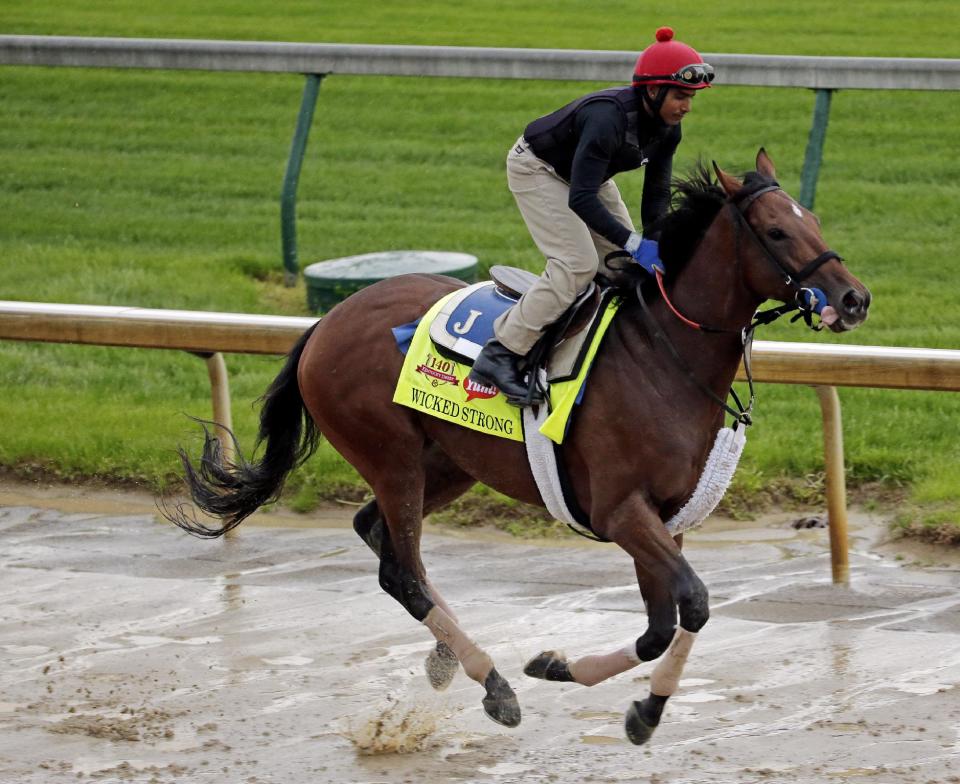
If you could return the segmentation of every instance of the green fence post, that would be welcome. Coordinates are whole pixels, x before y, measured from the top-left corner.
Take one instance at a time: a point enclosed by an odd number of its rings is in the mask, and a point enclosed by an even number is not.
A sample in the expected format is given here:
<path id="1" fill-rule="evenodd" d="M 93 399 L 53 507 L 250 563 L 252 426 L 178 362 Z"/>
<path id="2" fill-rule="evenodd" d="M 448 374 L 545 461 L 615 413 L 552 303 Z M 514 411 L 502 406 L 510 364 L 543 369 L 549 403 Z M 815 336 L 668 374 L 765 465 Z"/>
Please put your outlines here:
<path id="1" fill-rule="evenodd" d="M 296 223 L 296 195 L 301 168 L 317 98 L 323 74 L 307 74 L 299 114 L 288 161 L 281 194 L 281 228 L 283 264 L 285 269 L 284 282 L 289 288 L 296 284 L 299 268 L 297 254 Z"/>
<path id="2" fill-rule="evenodd" d="M 816 94 L 813 120 L 809 136 L 801 178 L 800 203 L 809 209 L 813 210 L 817 183 L 825 139 L 833 89 L 817 89 Z"/>

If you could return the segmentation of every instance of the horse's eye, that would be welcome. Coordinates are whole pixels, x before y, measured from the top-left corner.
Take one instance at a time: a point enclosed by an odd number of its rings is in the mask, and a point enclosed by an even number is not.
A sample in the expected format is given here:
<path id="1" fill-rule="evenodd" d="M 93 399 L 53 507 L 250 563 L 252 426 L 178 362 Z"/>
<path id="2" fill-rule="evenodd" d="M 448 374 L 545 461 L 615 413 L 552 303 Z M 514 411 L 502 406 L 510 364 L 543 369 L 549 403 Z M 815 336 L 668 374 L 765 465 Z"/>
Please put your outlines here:
<path id="1" fill-rule="evenodd" d="M 787 239 L 787 234 L 781 229 L 777 227 L 774 227 L 767 230 L 767 235 L 770 239 L 775 241 L 779 241 Z"/>

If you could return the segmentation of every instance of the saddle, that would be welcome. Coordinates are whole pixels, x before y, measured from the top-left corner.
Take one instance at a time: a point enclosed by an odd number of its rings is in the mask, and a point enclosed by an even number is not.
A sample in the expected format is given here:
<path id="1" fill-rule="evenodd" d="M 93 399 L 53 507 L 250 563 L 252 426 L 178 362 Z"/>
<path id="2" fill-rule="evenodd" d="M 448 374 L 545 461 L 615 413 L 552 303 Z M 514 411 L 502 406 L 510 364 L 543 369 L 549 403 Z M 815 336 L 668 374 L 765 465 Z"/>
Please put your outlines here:
<path id="1" fill-rule="evenodd" d="M 472 365 L 485 343 L 494 336 L 494 322 L 504 312 L 516 303 L 539 277 L 519 268 L 497 265 L 490 268 L 490 280 L 471 285 L 453 295 L 430 325 L 430 337 L 440 353 L 463 364 Z M 545 367 L 548 384 L 577 377 L 601 313 L 614 292 L 605 279 L 597 277 L 558 321 L 547 330 L 530 353 L 528 363 L 535 367 Z"/>

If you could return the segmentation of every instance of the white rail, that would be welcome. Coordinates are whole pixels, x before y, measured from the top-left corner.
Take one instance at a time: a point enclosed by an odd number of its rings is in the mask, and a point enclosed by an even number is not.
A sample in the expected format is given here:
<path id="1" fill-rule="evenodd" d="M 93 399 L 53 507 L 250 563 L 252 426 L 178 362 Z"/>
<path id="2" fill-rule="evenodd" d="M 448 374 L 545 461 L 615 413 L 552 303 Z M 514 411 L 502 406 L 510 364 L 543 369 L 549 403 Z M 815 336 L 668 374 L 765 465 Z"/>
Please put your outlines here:
<path id="1" fill-rule="evenodd" d="M 638 53 L 625 51 L 343 44 L 51 36 L 0 35 L 0 65 L 19 65 L 275 72 L 314 74 L 456 77 L 623 82 L 630 74 Z M 719 84 L 836 89 L 960 90 L 960 59 L 790 56 L 707 53 L 703 56 L 717 68 Z"/>

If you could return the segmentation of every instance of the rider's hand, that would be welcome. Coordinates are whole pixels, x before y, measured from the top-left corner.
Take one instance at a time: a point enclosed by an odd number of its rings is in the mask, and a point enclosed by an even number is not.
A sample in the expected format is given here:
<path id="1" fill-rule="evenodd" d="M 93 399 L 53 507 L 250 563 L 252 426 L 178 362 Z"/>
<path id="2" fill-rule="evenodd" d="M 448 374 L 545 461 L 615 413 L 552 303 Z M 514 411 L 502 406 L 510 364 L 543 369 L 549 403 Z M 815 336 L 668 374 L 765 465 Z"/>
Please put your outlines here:
<path id="1" fill-rule="evenodd" d="M 625 245 L 625 249 L 649 275 L 654 275 L 657 270 L 664 273 L 664 266 L 662 261 L 659 257 L 659 249 L 657 241 L 644 238 L 636 232 L 632 232 Z"/>

